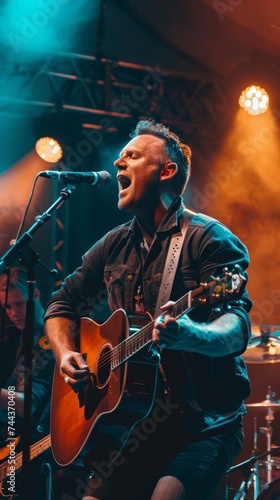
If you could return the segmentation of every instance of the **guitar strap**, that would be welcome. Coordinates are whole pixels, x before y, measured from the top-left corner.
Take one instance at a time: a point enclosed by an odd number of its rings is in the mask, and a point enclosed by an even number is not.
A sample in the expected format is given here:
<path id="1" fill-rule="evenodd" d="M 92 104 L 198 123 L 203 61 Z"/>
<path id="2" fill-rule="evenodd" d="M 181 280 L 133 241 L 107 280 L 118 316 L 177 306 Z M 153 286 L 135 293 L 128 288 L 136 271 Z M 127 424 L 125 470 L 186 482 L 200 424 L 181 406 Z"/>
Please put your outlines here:
<path id="1" fill-rule="evenodd" d="M 180 256 L 186 233 L 190 223 L 191 219 L 195 214 L 195 212 L 185 210 L 183 213 L 182 222 L 182 226 L 179 232 L 172 235 L 166 259 L 160 287 L 154 314 L 154 319 L 161 315 L 161 307 L 169 300 Z"/>
<path id="2" fill-rule="evenodd" d="M 176 272 L 177 269 L 182 248 L 189 225 L 192 218 L 195 214 L 195 212 L 185 210 L 183 214 L 180 231 L 172 235 L 166 259 L 159 292 L 155 309 L 154 316 L 155 319 L 161 315 L 161 306 L 165 304 L 169 300 Z M 159 365 L 159 370 L 162 376 L 165 387 L 165 393 L 170 393 L 170 388 L 167 379 L 166 374 L 161 362 Z M 163 353 L 160 348 L 161 357 Z"/>

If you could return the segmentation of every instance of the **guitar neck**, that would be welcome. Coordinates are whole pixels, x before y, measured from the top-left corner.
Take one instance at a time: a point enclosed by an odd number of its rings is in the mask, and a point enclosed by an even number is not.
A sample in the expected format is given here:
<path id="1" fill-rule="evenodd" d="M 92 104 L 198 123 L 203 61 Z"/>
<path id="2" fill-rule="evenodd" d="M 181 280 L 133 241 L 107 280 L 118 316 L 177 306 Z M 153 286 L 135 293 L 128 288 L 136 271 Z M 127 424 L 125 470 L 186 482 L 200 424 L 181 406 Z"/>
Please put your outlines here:
<path id="1" fill-rule="evenodd" d="M 112 350 L 112 369 L 115 369 L 139 351 L 146 345 L 152 341 L 152 333 L 154 326 L 154 321 L 152 321 L 139 330 L 128 337 Z M 189 310 L 194 304 L 194 300 L 196 296 L 201 296 L 201 292 L 211 287 L 217 281 L 214 281 L 209 284 L 200 287 L 193 291 L 189 292 L 180 298 L 173 306 L 170 312 L 174 317 L 178 318 Z"/>
<path id="2" fill-rule="evenodd" d="M 246 283 L 246 279 L 240 272 L 237 265 L 238 272 L 234 274 L 228 272 L 225 268 L 225 273 L 222 278 L 214 278 L 211 282 L 202 284 L 194 290 L 190 291 L 181 297 L 178 301 L 173 304 L 172 309 L 167 312 L 177 319 L 184 314 L 189 312 L 190 309 L 199 305 L 205 306 L 206 305 L 218 304 L 235 294 L 239 293 Z M 139 351 L 152 340 L 152 331 L 154 327 L 154 320 L 146 325 L 139 331 L 131 335 L 112 349 L 111 356 L 111 366 L 113 370 L 120 366 L 124 362 Z"/>
<path id="3" fill-rule="evenodd" d="M 139 331 L 131 335 L 111 350 L 111 366 L 113 370 L 119 367 L 122 363 L 126 361 L 140 350 L 147 344 L 152 341 L 152 336 L 153 322 L 148 324 Z"/>
<path id="4" fill-rule="evenodd" d="M 17 452 L 11 464 L 11 459 L 10 459 L 0 465 L 0 482 L 7 477 L 12 465 L 15 471 L 22 467 L 22 463 L 23 457 L 23 453 L 22 451 L 18 453 Z M 49 448 L 51 445 L 51 436 L 49 435 L 39 441 L 33 444 L 30 448 L 30 460 L 32 460 Z"/>

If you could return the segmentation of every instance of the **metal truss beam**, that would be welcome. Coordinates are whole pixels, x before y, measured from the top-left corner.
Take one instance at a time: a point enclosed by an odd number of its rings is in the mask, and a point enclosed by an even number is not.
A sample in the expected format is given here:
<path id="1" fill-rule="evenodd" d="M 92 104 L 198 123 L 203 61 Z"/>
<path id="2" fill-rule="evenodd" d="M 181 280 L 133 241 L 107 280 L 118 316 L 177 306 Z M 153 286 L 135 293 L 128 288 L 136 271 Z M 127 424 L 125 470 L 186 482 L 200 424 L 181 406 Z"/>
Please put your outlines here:
<path id="1" fill-rule="evenodd" d="M 193 73 L 188 74 L 166 68 L 145 66 L 123 61 L 116 61 L 106 58 L 97 58 L 93 56 L 60 52 L 46 55 L 42 58 L 20 64 L 12 68 L 9 77 L 14 79 L 13 86 L 16 91 L 10 93 L 8 84 L 0 99 L 0 113 L 13 113 L 36 117 L 44 113 L 44 109 L 67 110 L 82 113 L 86 126 L 98 128 L 103 117 L 109 117 L 112 122 L 112 129 L 118 130 L 124 122 L 136 121 L 139 117 L 153 116 L 165 123 L 191 134 L 201 133 L 205 136 L 213 131 L 213 124 L 218 128 L 221 121 L 221 116 L 228 112 L 222 82 L 204 78 Z"/>

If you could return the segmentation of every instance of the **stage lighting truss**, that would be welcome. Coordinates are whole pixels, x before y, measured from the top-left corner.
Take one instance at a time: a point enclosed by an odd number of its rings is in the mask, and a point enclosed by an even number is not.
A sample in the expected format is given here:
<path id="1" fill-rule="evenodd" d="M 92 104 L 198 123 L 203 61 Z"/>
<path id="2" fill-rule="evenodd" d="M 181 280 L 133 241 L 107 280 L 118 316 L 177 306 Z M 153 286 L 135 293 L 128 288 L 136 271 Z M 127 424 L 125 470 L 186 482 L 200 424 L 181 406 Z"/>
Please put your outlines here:
<path id="1" fill-rule="evenodd" d="M 42 114 L 42 108 L 54 113 L 58 111 L 80 113 L 83 117 L 85 128 L 93 128 L 116 132 L 126 123 L 132 127 L 139 118 L 149 116 L 157 117 L 169 126 L 186 133 L 188 137 L 199 134 L 205 138 L 210 135 L 209 140 L 216 140 L 214 130 L 221 126 L 222 119 L 226 119 L 228 109 L 225 109 L 225 99 L 221 77 L 191 68 L 187 73 L 175 71 L 161 66 L 151 67 L 133 63 L 71 53 L 53 53 L 36 62 L 24 65 L 18 69 L 15 78 L 25 78 L 29 74 L 28 95 L 23 87 L 14 95 L 9 94 L 0 96 L 0 113 L 21 113 L 36 118 Z"/>

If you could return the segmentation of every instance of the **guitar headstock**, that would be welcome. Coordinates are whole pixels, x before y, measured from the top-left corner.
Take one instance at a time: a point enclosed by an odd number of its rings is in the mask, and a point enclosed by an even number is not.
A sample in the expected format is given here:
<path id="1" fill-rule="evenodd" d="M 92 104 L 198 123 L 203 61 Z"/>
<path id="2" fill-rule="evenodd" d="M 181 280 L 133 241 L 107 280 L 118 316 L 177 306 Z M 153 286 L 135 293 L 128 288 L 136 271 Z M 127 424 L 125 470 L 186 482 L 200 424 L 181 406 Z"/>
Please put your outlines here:
<path id="1" fill-rule="evenodd" d="M 208 283 L 201 283 L 199 288 L 193 292 L 192 305 L 199 304 L 210 305 L 223 302 L 224 300 L 228 300 L 241 294 L 244 287 L 247 281 L 245 276 L 240 266 L 236 265 L 231 272 L 228 268 L 224 268 L 222 274 L 218 276 L 212 276 L 212 281 Z"/>
<path id="2" fill-rule="evenodd" d="M 235 265 L 232 271 L 230 271 L 225 267 L 222 274 L 220 276 L 212 277 L 214 281 L 210 285 L 210 302 L 220 302 L 226 299 L 237 296 L 241 294 L 247 282 L 247 280 L 242 269 L 239 265 Z"/>
<path id="3" fill-rule="evenodd" d="M 227 300 L 231 300 L 238 299 L 242 292 L 247 282 L 246 276 L 239 265 L 235 265 L 231 272 L 225 267 L 221 275 L 214 277 L 212 275 L 212 281 L 208 283 L 200 283 L 199 287 L 189 292 L 176 302 L 173 307 L 173 313 L 174 317 L 178 317 L 186 312 L 187 310 L 197 306 L 210 306 L 221 303 Z"/>

